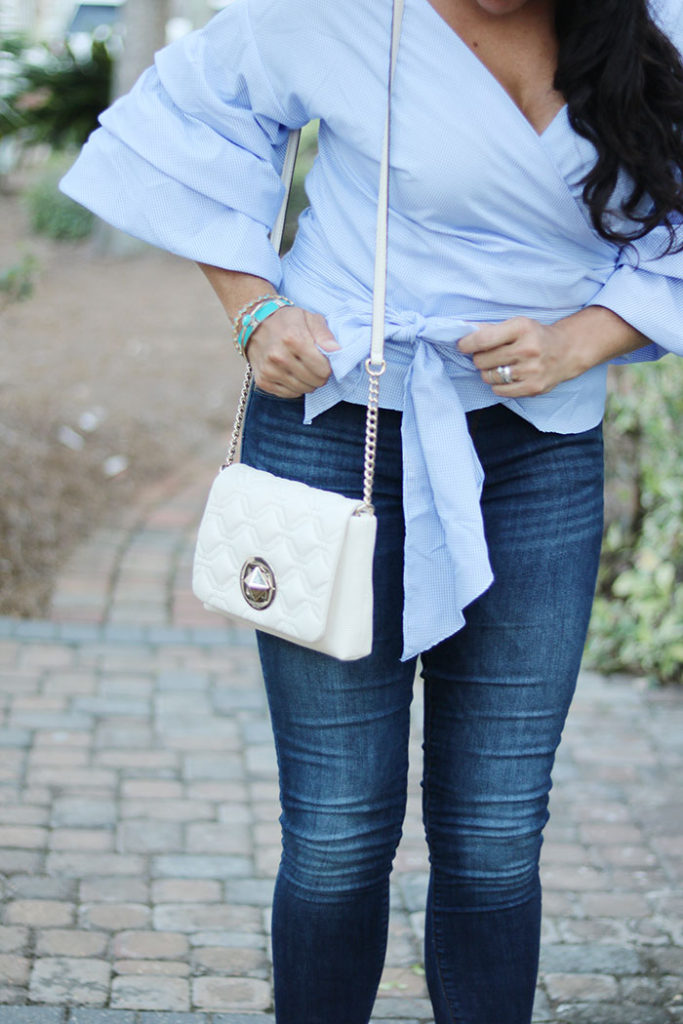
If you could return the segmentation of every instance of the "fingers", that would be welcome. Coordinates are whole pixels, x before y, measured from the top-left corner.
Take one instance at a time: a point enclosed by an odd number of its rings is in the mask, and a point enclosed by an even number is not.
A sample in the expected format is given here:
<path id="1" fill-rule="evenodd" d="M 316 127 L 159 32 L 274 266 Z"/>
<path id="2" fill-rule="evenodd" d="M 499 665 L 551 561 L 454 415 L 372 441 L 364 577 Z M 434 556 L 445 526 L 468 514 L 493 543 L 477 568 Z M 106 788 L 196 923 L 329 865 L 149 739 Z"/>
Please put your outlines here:
<path id="1" fill-rule="evenodd" d="M 320 349 L 330 352 L 339 348 L 323 317 L 295 307 L 284 307 L 266 319 L 252 334 L 247 347 L 247 355 L 253 369 L 256 383 L 262 389 L 283 397 L 298 397 L 323 385 L 331 373 L 329 361 Z"/>
<path id="2" fill-rule="evenodd" d="M 470 334 L 463 337 L 458 343 L 458 347 L 461 352 L 476 357 L 503 347 L 516 341 L 534 322 L 524 317 L 516 317 L 497 324 L 483 324 Z"/>
<path id="3" fill-rule="evenodd" d="M 485 382 L 490 384 L 492 387 L 501 386 L 506 388 L 516 382 L 519 378 L 515 376 L 515 366 L 510 364 L 498 365 L 494 368 L 485 369 L 482 373 L 482 377 Z"/>
<path id="4" fill-rule="evenodd" d="M 492 388 L 494 394 L 504 397 L 529 397 L 545 393 L 553 388 L 564 377 L 559 373 L 555 353 L 553 328 L 525 317 L 516 317 L 498 324 L 487 324 L 462 339 L 458 344 L 460 351 L 470 355 L 484 382 Z"/>
<path id="5" fill-rule="evenodd" d="M 496 384 L 491 386 L 494 394 L 504 398 L 532 397 L 543 392 L 535 388 L 533 384 L 522 380 L 518 380 L 508 385 Z"/>
<path id="6" fill-rule="evenodd" d="M 506 394 L 516 376 L 516 365 L 520 359 L 515 347 L 518 343 L 521 325 L 517 325 L 514 319 L 500 324 L 484 325 L 476 331 L 460 340 L 458 347 L 462 353 L 471 355 L 475 367 L 480 371 L 482 380 L 494 389 L 502 385 Z"/>
<path id="7" fill-rule="evenodd" d="M 544 385 L 535 369 L 527 367 L 520 363 L 513 364 L 503 364 L 492 369 L 484 370 L 481 375 L 483 380 L 490 385 L 493 392 L 498 396 L 507 398 L 528 397 L 541 394 L 550 389 L 550 386 Z"/>
<path id="8" fill-rule="evenodd" d="M 498 384 L 491 387 L 493 393 L 503 398 L 511 398 L 534 397 L 545 394 L 552 390 L 561 381 L 557 380 L 551 381 L 548 380 L 544 381 L 536 377 L 532 377 L 528 379 L 522 378 L 514 381 L 509 385 L 504 385 Z"/>
<path id="9" fill-rule="evenodd" d="M 341 348 L 330 330 L 324 317 L 320 315 L 304 311 L 305 317 L 309 331 L 314 342 L 318 347 L 328 352 L 336 351 Z"/>
<path id="10" fill-rule="evenodd" d="M 488 383 L 503 383 L 502 377 L 495 375 L 496 368 L 509 366 L 514 371 L 515 365 L 522 361 L 522 354 L 511 345 L 500 346 L 500 348 L 477 355 L 473 358 L 474 366 L 484 374 L 492 372 L 497 379 L 490 379 Z"/>

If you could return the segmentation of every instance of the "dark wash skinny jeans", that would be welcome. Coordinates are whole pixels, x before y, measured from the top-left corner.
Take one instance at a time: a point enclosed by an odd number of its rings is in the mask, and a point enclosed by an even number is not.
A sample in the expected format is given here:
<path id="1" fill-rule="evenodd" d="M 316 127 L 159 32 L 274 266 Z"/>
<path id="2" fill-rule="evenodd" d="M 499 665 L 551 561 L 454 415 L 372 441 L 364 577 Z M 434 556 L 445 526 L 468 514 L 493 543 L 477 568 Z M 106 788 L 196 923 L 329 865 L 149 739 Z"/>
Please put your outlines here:
<path id="1" fill-rule="evenodd" d="M 422 655 L 425 696 L 423 806 L 431 865 L 425 948 L 427 978 L 436 1024 L 529 1024 L 537 972 L 541 901 L 538 865 L 553 760 L 575 685 L 594 589 L 602 527 L 602 429 L 571 435 L 542 433 L 500 405 L 469 414 L 470 430 L 486 473 L 483 507 L 495 581 L 490 590 L 468 608 L 466 628 Z M 279 762 L 282 807 L 283 853 L 275 891 L 272 923 L 277 1024 L 368 1024 L 384 962 L 389 902 L 389 877 L 405 811 L 409 721 L 415 662 L 401 663 L 402 547 L 400 412 L 381 412 L 375 500 L 379 524 L 375 565 L 375 642 L 370 657 L 347 664 L 260 633 L 259 643 Z M 351 496 L 361 496 L 364 408 L 342 403 L 303 427 L 301 400 L 283 400 L 256 392 L 249 403 L 242 457 L 246 463 Z"/>

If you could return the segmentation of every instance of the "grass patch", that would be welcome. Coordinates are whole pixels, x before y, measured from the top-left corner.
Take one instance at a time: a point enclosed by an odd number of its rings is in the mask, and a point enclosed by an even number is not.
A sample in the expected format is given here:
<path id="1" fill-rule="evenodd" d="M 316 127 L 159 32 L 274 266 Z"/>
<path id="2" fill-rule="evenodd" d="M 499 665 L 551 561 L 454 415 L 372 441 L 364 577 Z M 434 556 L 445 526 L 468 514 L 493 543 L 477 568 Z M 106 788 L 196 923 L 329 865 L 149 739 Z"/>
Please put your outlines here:
<path id="1" fill-rule="evenodd" d="M 59 191 L 58 184 L 74 158 L 60 155 L 51 158 L 32 183 L 25 189 L 23 197 L 28 214 L 31 231 L 57 241 L 74 241 L 86 238 L 92 233 L 95 218 L 92 213 Z"/>

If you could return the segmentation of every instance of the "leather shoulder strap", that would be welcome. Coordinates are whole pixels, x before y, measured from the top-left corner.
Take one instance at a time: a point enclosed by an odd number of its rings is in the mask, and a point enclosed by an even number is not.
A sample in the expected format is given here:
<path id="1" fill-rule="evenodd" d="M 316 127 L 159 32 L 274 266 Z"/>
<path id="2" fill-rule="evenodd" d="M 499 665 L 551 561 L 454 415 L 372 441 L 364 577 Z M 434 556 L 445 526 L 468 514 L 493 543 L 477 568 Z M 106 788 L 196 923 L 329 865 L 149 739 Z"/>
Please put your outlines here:
<path id="1" fill-rule="evenodd" d="M 389 76 L 385 126 L 382 153 L 378 197 L 373 295 L 372 334 L 370 358 L 371 365 L 378 366 L 383 363 L 384 344 L 388 239 L 389 170 L 390 162 L 391 104 L 393 81 L 398 52 L 403 14 L 404 0 L 394 0 L 393 5 Z"/>

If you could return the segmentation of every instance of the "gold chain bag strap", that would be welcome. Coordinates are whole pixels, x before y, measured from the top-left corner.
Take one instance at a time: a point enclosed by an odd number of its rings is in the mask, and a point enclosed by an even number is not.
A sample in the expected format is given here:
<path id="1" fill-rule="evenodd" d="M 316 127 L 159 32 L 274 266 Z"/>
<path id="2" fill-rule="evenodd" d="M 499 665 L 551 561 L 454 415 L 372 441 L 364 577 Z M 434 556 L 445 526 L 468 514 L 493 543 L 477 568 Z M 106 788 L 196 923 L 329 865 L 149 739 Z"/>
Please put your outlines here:
<path id="1" fill-rule="evenodd" d="M 384 320 L 386 285 L 390 109 L 391 90 L 403 10 L 403 0 L 393 0 L 389 85 L 378 197 L 371 351 L 365 365 L 369 381 L 364 459 L 363 501 L 352 499 L 234 462 L 252 381 L 251 366 L 247 367 L 226 460 L 213 483 L 198 533 L 193 570 L 193 591 L 206 608 L 306 647 L 346 660 L 362 658 L 372 651 L 373 592 L 372 569 L 377 524 L 372 499 L 377 443 L 379 380 L 384 371 Z M 300 132 L 291 133 L 282 173 L 287 193 L 271 235 L 274 246 L 280 246 Z"/>

